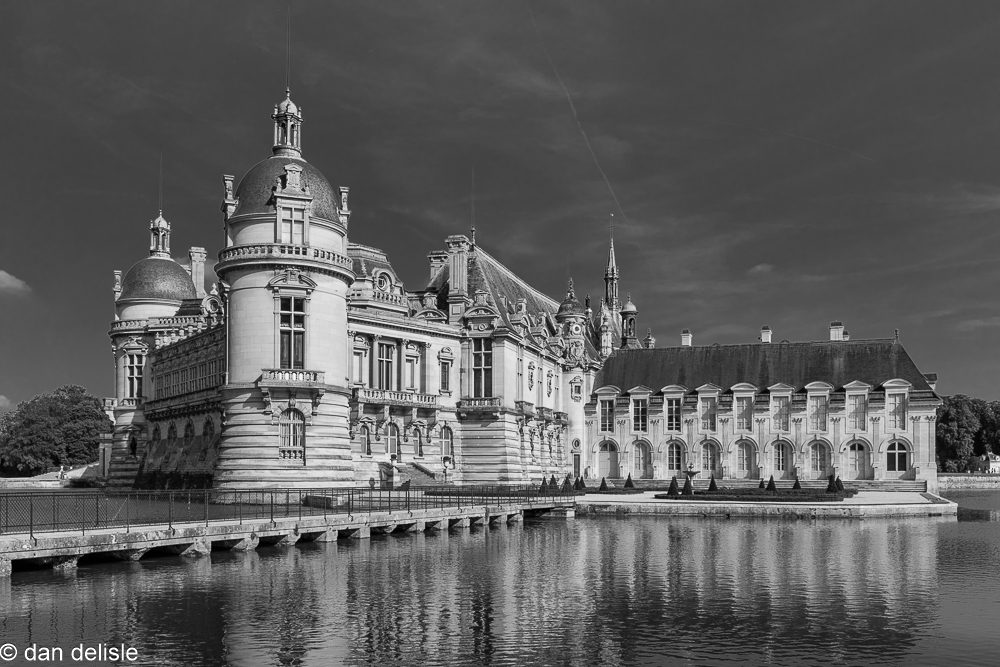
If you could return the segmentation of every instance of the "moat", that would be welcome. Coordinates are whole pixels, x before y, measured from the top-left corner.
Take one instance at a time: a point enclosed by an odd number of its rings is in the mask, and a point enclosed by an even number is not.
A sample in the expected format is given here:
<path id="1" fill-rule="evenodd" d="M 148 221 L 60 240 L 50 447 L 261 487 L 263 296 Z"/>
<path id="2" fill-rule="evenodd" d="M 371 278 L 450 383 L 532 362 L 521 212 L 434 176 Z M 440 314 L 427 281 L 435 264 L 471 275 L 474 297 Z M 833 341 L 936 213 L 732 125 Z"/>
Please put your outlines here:
<path id="1" fill-rule="evenodd" d="M 139 664 L 183 665 L 482 664 L 715 664 L 731 661 L 780 664 L 972 664 L 990 661 L 996 645 L 992 624 L 1000 597 L 1000 574 L 992 566 L 1000 555 L 1000 522 L 923 519 L 810 522 L 783 520 L 639 517 L 603 518 L 541 519 L 508 526 L 268 548 L 243 553 L 217 552 L 202 559 L 152 558 L 133 563 L 99 563 L 64 572 L 20 571 L 0 583 L 2 641 L 18 647 L 61 647 L 67 652 L 78 644 L 135 647 Z M 948 494 L 965 507 L 1000 510 L 1000 492 L 955 491 Z"/>

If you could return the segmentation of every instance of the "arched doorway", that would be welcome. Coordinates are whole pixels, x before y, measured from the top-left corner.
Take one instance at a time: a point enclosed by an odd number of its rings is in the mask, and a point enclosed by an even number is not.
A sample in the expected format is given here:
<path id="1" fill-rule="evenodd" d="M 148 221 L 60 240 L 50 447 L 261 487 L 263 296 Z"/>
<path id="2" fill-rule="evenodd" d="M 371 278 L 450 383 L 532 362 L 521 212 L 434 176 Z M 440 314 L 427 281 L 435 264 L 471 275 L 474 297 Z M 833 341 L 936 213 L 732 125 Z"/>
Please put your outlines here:
<path id="1" fill-rule="evenodd" d="M 829 447 L 824 443 L 820 441 L 814 441 L 809 448 L 809 477 L 813 479 L 821 479 L 826 478 L 829 474 L 830 462 L 831 460 Z"/>
<path id="2" fill-rule="evenodd" d="M 909 470 L 909 459 L 910 459 L 908 447 L 904 443 L 897 441 L 890 443 L 886 450 L 886 478 L 904 478 Z"/>
<path id="3" fill-rule="evenodd" d="M 700 466 L 703 477 L 707 477 L 714 476 L 721 479 L 720 454 L 720 450 L 717 444 L 709 441 L 702 444 L 700 448 Z"/>
<path id="4" fill-rule="evenodd" d="M 668 444 L 666 451 L 666 461 L 667 477 L 675 477 L 680 476 L 684 463 L 683 450 L 681 444 L 677 442 L 672 442 Z"/>
<path id="5" fill-rule="evenodd" d="M 759 473 L 757 463 L 756 448 L 753 443 L 746 440 L 741 440 L 737 445 L 737 456 L 736 477 L 744 479 L 755 479 L 759 477 Z"/>
<path id="6" fill-rule="evenodd" d="M 598 454 L 598 477 L 619 478 L 620 472 L 618 458 L 618 448 L 616 444 L 610 441 L 605 441 L 600 444 Z"/>
<path id="7" fill-rule="evenodd" d="M 856 441 L 850 444 L 847 453 L 847 458 L 846 475 L 848 479 L 872 479 L 872 473 L 870 451 L 866 444 L 862 442 Z"/>
<path id="8" fill-rule="evenodd" d="M 793 462 L 792 449 L 788 443 L 783 441 L 777 441 L 772 444 L 773 452 L 773 473 L 776 479 L 789 479 L 793 477 L 793 473 L 794 467 Z"/>
<path id="9" fill-rule="evenodd" d="M 386 426 L 386 451 L 389 455 L 391 459 L 394 457 L 396 461 L 401 461 L 401 452 L 398 426 L 391 423 Z"/>
<path id="10" fill-rule="evenodd" d="M 652 451 L 649 443 L 642 441 L 637 441 L 634 445 L 634 462 L 635 470 L 632 475 L 639 479 L 651 479 L 653 476 L 652 455 Z"/>

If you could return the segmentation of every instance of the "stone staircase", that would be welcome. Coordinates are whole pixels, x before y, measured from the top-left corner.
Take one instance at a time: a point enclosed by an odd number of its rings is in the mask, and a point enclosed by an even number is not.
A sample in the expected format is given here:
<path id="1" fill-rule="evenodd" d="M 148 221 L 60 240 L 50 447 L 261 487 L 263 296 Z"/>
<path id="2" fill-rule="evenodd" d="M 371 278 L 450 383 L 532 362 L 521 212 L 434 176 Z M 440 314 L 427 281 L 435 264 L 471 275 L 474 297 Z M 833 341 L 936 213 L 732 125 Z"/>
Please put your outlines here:
<path id="1" fill-rule="evenodd" d="M 125 489 L 123 488 L 132 489 L 139 470 L 140 461 L 137 457 L 125 456 L 113 456 L 110 463 L 108 478 L 108 486 L 112 488 Z"/>
<path id="2" fill-rule="evenodd" d="M 842 480 L 845 486 L 868 491 L 903 492 L 926 492 L 926 482 L 909 480 Z M 634 488 L 649 490 L 666 490 L 670 484 L 670 480 L 633 479 Z M 738 488 L 758 488 L 760 479 L 740 479 L 738 480 L 716 480 L 717 487 Z M 824 480 L 800 480 L 800 486 L 805 489 L 826 489 L 828 482 Z M 707 490 L 710 482 L 708 479 L 700 479 L 696 477 L 693 481 L 694 490 Z M 780 489 L 792 488 L 795 480 L 775 480 L 776 486 Z M 608 479 L 608 484 L 621 489 L 626 480 L 620 477 L 619 479 Z M 598 488 L 601 480 L 588 480 L 587 485 L 591 488 Z M 683 477 L 679 477 L 677 484 L 683 488 Z"/>
<path id="3" fill-rule="evenodd" d="M 404 462 L 396 463 L 397 473 L 396 486 L 409 482 L 411 487 L 444 486 L 443 475 L 434 472 L 426 466 L 418 462 Z M 384 468 L 384 475 L 381 479 L 388 479 L 390 465 L 385 463 L 379 463 L 380 469 Z M 451 482 L 447 483 L 450 487 Z"/>

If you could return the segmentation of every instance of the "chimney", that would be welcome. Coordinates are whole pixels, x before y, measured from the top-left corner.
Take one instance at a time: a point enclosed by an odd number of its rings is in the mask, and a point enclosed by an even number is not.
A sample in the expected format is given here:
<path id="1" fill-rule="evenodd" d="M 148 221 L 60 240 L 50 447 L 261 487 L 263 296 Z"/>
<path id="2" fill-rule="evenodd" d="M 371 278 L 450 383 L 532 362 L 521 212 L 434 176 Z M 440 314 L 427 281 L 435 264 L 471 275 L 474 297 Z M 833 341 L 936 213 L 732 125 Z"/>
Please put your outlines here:
<path id="1" fill-rule="evenodd" d="M 830 341 L 839 341 L 844 340 L 844 326 L 842 322 L 838 321 L 834 321 L 830 323 Z"/>
<path id="2" fill-rule="evenodd" d="M 932 391 L 936 391 L 936 385 L 938 377 L 936 373 L 923 373 L 924 377 L 926 380 Z"/>
<path id="3" fill-rule="evenodd" d="M 851 340 L 850 339 L 850 333 L 846 330 L 845 329 L 842 335 L 842 340 L 847 341 Z"/>
<path id="4" fill-rule="evenodd" d="M 446 242 L 448 249 L 449 275 L 449 303 L 448 320 L 453 325 L 459 321 L 469 303 L 468 266 L 468 261 L 470 250 L 470 241 L 465 235 L 453 235 L 446 238 Z"/>
<path id="5" fill-rule="evenodd" d="M 760 337 L 760 341 L 763 343 L 770 344 L 772 341 L 772 332 L 769 326 L 765 325 L 761 328 Z"/>
<path id="6" fill-rule="evenodd" d="M 430 281 L 432 281 L 436 278 L 438 274 L 448 262 L 448 253 L 444 251 L 434 251 L 427 255 L 430 267 Z"/>
<path id="7" fill-rule="evenodd" d="M 692 334 L 689 329 L 684 329 L 681 333 L 681 345 L 684 346 L 691 347 L 693 344 L 693 338 Z"/>
<path id="8" fill-rule="evenodd" d="M 206 250 L 201 247 L 191 247 L 189 251 L 190 269 L 191 278 L 194 285 L 197 297 L 201 298 L 206 297 L 204 273 L 204 266 L 207 255 Z"/>

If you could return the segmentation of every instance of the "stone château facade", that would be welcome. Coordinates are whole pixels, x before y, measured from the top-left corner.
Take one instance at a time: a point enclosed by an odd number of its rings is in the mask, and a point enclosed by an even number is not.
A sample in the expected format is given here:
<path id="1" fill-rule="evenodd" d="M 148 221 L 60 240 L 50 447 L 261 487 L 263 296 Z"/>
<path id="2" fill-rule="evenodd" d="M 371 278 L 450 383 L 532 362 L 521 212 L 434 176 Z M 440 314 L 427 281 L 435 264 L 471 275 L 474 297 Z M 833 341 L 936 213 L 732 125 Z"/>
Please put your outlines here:
<path id="1" fill-rule="evenodd" d="M 773 344 L 766 326 L 756 344 L 696 347 L 685 330 L 679 347 L 656 348 L 652 335 L 637 339 L 637 306 L 619 301 L 619 273 L 612 240 L 605 275 L 605 296 L 596 307 L 578 301 L 571 281 L 561 302 L 537 291 L 466 235 L 448 236 L 442 249 L 429 253 L 429 281 L 419 289 L 406 290 L 383 250 L 349 240 L 349 188 L 335 187 L 302 156 L 302 110 L 287 96 L 274 108 L 272 153 L 239 179 L 224 175 L 222 209 L 227 241 L 214 268 L 219 280 L 205 290 L 205 249 L 191 248 L 187 267 L 175 262 L 170 253 L 171 224 L 161 214 L 150 224 L 150 255 L 115 277 L 116 318 L 110 329 L 117 373 L 111 475 L 118 484 L 146 487 L 326 487 L 397 481 L 512 484 L 566 476 L 668 479 L 691 466 L 719 478 L 824 477 L 925 480 L 935 488 L 934 415 L 938 400 L 932 379 L 920 373 L 897 340 L 852 341 L 835 322 L 829 342 Z"/>

